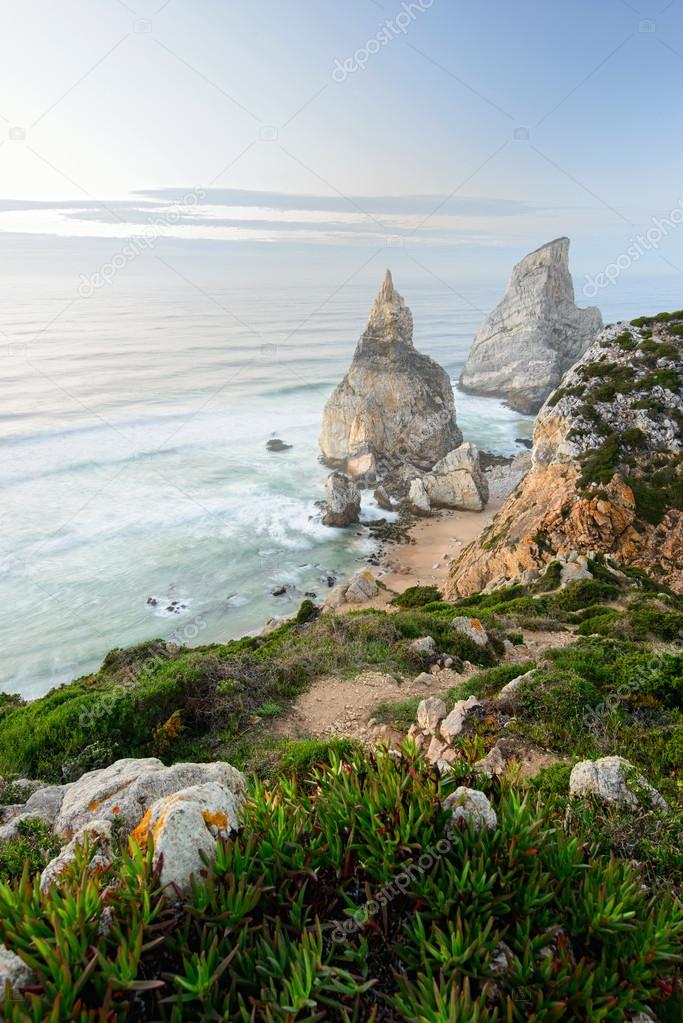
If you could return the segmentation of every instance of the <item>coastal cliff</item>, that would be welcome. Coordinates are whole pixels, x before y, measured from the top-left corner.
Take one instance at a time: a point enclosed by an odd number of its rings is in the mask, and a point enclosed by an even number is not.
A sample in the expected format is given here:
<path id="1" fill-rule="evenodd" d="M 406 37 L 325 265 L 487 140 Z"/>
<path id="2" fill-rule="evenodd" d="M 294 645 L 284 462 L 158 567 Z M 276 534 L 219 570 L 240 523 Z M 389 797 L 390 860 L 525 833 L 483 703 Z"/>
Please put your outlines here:
<path id="1" fill-rule="evenodd" d="M 602 325 L 601 316 L 597 308 L 580 309 L 575 305 L 573 284 L 569 269 L 569 238 L 563 237 L 550 242 L 524 257 L 514 268 L 504 297 L 480 327 L 460 378 L 460 386 L 467 392 L 504 398 L 511 407 L 523 413 L 535 414 L 552 390 L 559 385 L 562 376 L 584 352 Z"/>
<path id="2" fill-rule="evenodd" d="M 368 324 L 358 344 L 349 370 L 328 400 L 324 410 L 320 446 L 324 463 L 353 476 L 380 474 L 408 463 L 420 470 L 427 470 L 462 442 L 462 435 L 457 426 L 452 386 L 445 370 L 431 358 L 417 351 L 413 344 L 413 318 L 401 295 L 394 288 L 391 274 L 389 270 L 370 312 Z"/>
<path id="3" fill-rule="evenodd" d="M 683 592 L 683 315 L 682 311 L 614 325 L 604 330 L 543 406 L 535 425 L 531 471 L 504 504 L 489 528 L 467 549 L 452 568 L 447 590 L 450 597 L 465 595 L 502 581 L 518 580 L 525 572 L 539 570 L 559 552 L 575 550 L 612 554 L 619 562 L 649 571 L 677 592 Z"/>

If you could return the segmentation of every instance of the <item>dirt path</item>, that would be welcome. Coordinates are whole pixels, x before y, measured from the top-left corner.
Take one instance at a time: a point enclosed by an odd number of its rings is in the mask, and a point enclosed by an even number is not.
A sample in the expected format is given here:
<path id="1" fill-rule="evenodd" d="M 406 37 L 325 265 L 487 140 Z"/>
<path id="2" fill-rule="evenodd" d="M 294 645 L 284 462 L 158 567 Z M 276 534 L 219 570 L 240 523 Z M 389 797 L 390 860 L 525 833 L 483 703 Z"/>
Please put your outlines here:
<path id="1" fill-rule="evenodd" d="M 368 723 L 379 703 L 399 704 L 410 698 L 439 695 L 462 682 L 480 669 L 473 666 L 462 674 L 446 668 L 430 676 L 429 682 L 413 680 L 401 683 L 390 675 L 375 671 L 366 671 L 351 679 L 345 679 L 329 676 L 316 680 L 309 689 L 298 698 L 289 712 L 274 725 L 275 734 L 281 737 L 297 738 L 310 737 L 346 737 L 365 742 L 372 742 L 378 737 L 376 729 Z M 524 630 L 524 646 L 515 647 L 514 652 L 500 662 L 520 664 L 520 674 L 524 673 L 526 663 L 538 658 L 547 650 L 553 647 L 565 646 L 574 641 L 574 635 L 569 632 L 535 632 Z"/>

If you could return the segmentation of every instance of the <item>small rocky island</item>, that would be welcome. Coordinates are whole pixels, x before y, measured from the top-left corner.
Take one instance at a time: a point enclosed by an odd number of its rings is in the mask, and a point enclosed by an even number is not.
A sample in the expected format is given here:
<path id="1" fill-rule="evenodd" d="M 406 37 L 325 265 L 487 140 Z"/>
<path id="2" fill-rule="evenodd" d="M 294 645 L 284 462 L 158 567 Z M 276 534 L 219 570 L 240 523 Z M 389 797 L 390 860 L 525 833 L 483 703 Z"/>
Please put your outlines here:
<path id="1" fill-rule="evenodd" d="M 504 297 L 480 327 L 460 378 L 460 387 L 466 392 L 503 398 L 514 409 L 525 414 L 535 414 L 552 391 L 558 386 L 563 375 L 585 352 L 602 326 L 601 314 L 596 307 L 581 309 L 575 305 L 574 289 L 569 267 L 569 238 L 561 237 L 544 245 L 523 258 L 514 268 Z"/>
<path id="2" fill-rule="evenodd" d="M 332 468 L 340 469 L 353 477 L 380 474 L 408 463 L 422 470 L 428 470 L 463 440 L 457 424 L 452 386 L 447 372 L 431 358 L 417 351 L 413 344 L 413 316 L 395 287 L 389 270 L 371 310 L 367 327 L 358 344 L 349 370 L 325 405 L 320 445 L 323 461 Z"/>

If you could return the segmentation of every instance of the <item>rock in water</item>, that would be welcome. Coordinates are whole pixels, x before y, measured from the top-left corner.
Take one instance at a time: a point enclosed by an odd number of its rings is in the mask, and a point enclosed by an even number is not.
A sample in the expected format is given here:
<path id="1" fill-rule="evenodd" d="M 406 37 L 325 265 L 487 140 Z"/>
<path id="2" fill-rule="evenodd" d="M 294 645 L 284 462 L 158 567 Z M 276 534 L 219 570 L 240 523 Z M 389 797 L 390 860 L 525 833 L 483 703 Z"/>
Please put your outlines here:
<path id="1" fill-rule="evenodd" d="M 367 327 L 357 346 L 350 369 L 325 405 L 320 445 L 323 461 L 355 477 L 394 468 L 408 461 L 419 469 L 429 469 L 463 440 L 456 423 L 454 400 L 449 376 L 439 364 L 413 347 L 413 315 L 394 287 L 391 275 L 388 271 L 372 308 Z"/>
<path id="2" fill-rule="evenodd" d="M 359 521 L 361 502 L 360 493 L 355 483 L 347 476 L 340 472 L 333 472 L 328 477 L 325 484 L 325 508 L 322 520 L 324 525 L 334 527 L 346 527 Z"/>
<path id="3" fill-rule="evenodd" d="M 447 508 L 482 511 L 489 498 L 488 482 L 480 467 L 478 450 L 475 445 L 467 442 L 450 452 L 434 466 L 430 472 L 412 481 L 409 493 L 409 503 L 413 511 L 419 514 L 429 514 L 432 508 Z"/>
<path id="4" fill-rule="evenodd" d="M 461 389 L 472 393 L 502 397 L 516 410 L 528 414 L 535 414 L 569 368 L 583 355 L 602 325 L 600 311 L 594 307 L 580 309 L 575 305 L 573 284 L 568 265 L 569 238 L 559 238 L 530 253 L 514 267 L 505 296 L 480 327 L 460 378 Z"/>

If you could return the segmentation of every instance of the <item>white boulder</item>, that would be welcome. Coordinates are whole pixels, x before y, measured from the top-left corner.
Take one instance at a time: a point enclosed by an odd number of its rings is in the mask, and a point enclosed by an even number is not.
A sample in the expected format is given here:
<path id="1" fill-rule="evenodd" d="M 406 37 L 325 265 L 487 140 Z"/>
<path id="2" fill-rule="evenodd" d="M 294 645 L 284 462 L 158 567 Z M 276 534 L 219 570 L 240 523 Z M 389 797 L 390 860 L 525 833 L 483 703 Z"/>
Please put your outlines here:
<path id="1" fill-rule="evenodd" d="M 454 631 L 463 634 L 478 646 L 482 648 L 488 644 L 488 636 L 480 621 L 476 618 L 471 618 L 463 616 L 458 616 L 452 620 L 451 627 Z"/>
<path id="2" fill-rule="evenodd" d="M 588 760 L 577 763 L 570 774 L 569 789 L 570 797 L 594 796 L 608 804 L 628 806 L 635 809 L 644 803 L 660 809 L 668 810 L 668 805 L 658 791 L 652 787 L 629 761 L 619 756 L 607 756 L 594 761 Z"/>
<path id="3" fill-rule="evenodd" d="M 437 697 L 430 696 L 420 702 L 417 709 L 417 723 L 422 730 L 432 734 L 436 733 L 439 723 L 447 714 L 447 707 L 444 701 Z"/>
<path id="4" fill-rule="evenodd" d="M 93 820 L 78 830 L 71 841 L 47 865 L 41 875 L 40 886 L 43 893 L 59 881 L 75 860 L 82 846 L 87 844 L 90 855 L 87 870 L 90 875 L 103 873 L 113 864 L 114 852 L 112 837 L 112 822 L 108 820 Z"/>
<path id="5" fill-rule="evenodd" d="M 452 823 L 457 826 L 466 826 L 468 822 L 472 822 L 476 830 L 486 829 L 494 831 L 497 826 L 497 816 L 487 797 L 483 792 L 466 787 L 460 786 L 443 801 L 442 805 L 443 809 L 452 811 Z"/>
<path id="6" fill-rule="evenodd" d="M 4 944 L 0 944 L 0 997 L 1 999 L 8 981 L 14 995 L 20 997 L 22 988 L 29 987 L 36 983 L 36 974 L 18 955 L 8 949 Z"/>
<path id="7" fill-rule="evenodd" d="M 450 713 L 441 721 L 440 733 L 447 743 L 451 743 L 454 739 L 460 735 L 469 717 L 482 706 L 479 700 L 475 696 L 471 696 L 465 700 L 457 701 Z"/>

